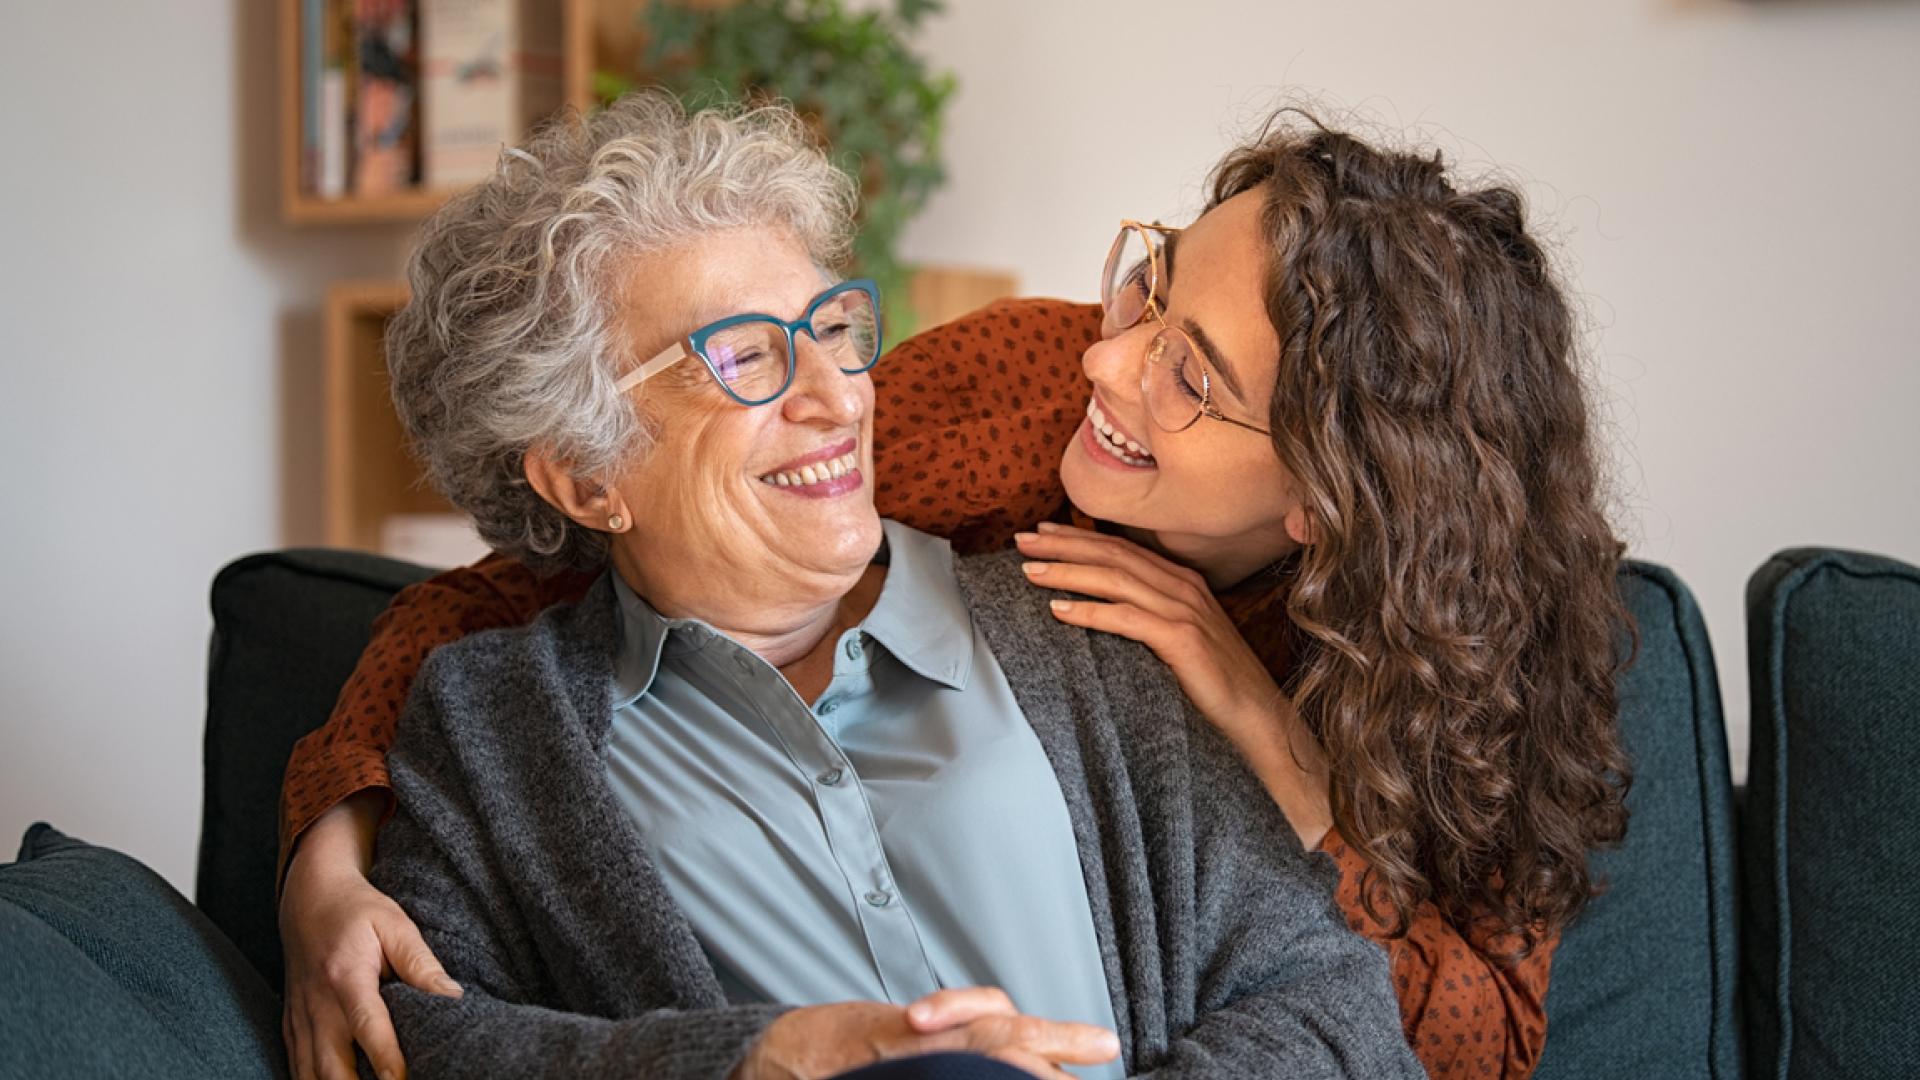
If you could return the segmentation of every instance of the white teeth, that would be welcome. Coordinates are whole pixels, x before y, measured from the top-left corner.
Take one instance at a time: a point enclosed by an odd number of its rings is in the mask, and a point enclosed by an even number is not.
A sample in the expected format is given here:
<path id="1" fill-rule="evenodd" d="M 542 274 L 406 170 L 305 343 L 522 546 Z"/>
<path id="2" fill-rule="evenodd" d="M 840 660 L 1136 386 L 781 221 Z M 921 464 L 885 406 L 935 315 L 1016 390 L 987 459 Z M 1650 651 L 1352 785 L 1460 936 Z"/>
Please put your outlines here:
<path id="1" fill-rule="evenodd" d="M 827 461 L 804 466 L 796 470 L 773 473 L 761 477 L 762 482 L 779 487 L 793 487 L 813 485 L 842 477 L 859 469 L 859 452 L 855 451 Z"/>
<path id="2" fill-rule="evenodd" d="M 1087 413 L 1091 425 L 1102 437 L 1100 441 L 1103 447 L 1123 462 L 1138 467 L 1151 467 L 1156 463 L 1144 446 L 1130 439 L 1123 438 L 1106 418 L 1095 402 L 1090 399 Z"/>

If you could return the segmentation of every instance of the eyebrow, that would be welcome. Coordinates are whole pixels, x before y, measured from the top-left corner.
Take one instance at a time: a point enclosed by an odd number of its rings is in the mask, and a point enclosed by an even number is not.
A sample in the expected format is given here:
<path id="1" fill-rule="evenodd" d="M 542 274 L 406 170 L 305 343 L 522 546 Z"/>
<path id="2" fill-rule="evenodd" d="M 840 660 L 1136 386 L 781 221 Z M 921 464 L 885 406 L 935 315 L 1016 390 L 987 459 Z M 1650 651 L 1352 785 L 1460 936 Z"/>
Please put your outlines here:
<path id="1" fill-rule="evenodd" d="M 1191 318 L 1184 318 L 1181 326 L 1204 353 L 1209 364 L 1219 373 L 1230 392 L 1243 403 L 1247 401 L 1231 364 L 1202 327 Z"/>
<path id="2" fill-rule="evenodd" d="M 1190 317 L 1182 319 L 1182 327 L 1200 348 L 1209 364 L 1221 374 L 1223 381 L 1234 397 L 1245 404 L 1247 400 L 1231 364 L 1203 328 Z M 1166 265 L 1167 288 L 1170 294 L 1174 275 L 1175 252 L 1181 233 L 1175 232 L 1166 235 L 1162 250 Z"/>

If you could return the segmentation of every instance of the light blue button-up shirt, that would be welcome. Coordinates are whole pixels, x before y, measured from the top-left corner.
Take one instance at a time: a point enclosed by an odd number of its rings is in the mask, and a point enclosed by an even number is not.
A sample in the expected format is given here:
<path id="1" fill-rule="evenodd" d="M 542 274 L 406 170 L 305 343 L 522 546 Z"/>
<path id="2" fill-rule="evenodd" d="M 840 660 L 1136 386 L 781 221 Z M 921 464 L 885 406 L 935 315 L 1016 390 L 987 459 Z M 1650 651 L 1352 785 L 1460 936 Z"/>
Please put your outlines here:
<path id="1" fill-rule="evenodd" d="M 608 763 L 612 785 L 735 1003 L 815 1004 L 849 1000 L 911 1001 L 942 987 L 997 985 L 1028 1015 L 1114 1027 L 1112 1009 L 1068 813 L 1054 773 L 958 590 L 947 542 L 889 521 L 882 556 L 890 568 L 868 618 L 837 640 L 832 682 L 810 709 L 775 667 L 698 619 L 664 619 L 615 575 L 622 625 Z M 1081 1075 L 1120 1076 L 1116 1063 Z"/>

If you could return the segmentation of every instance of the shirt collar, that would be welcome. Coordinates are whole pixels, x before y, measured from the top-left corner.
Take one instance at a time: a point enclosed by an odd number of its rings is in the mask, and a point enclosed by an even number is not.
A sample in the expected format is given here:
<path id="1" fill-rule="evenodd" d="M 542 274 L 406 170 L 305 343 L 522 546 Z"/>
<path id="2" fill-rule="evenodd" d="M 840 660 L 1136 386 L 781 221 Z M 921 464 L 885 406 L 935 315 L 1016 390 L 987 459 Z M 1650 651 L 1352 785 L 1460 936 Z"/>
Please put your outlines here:
<path id="1" fill-rule="evenodd" d="M 657 674 L 661 655 L 673 630 L 687 620 L 669 620 L 662 616 L 627 584 L 618 572 L 611 573 L 620 615 L 620 646 L 614 665 L 614 708 L 621 708 L 629 705 L 647 692 Z"/>
<path id="2" fill-rule="evenodd" d="M 859 627 L 914 673 L 955 690 L 966 689 L 974 647 L 971 615 L 954 576 L 952 546 L 945 540 L 892 521 L 883 521 L 883 545 L 875 560 L 888 564 L 889 569 L 876 604 Z M 648 692 L 658 673 L 661 655 L 695 651 L 712 641 L 717 632 L 700 620 L 664 618 L 615 571 L 612 577 L 621 617 L 621 640 L 614 673 L 614 708 L 626 707 Z"/>
<path id="3" fill-rule="evenodd" d="M 975 647 L 971 614 L 958 585 L 953 566 L 953 554 L 949 542 L 894 521 L 883 521 L 885 541 L 881 556 L 889 562 L 889 570 L 876 603 L 860 627 L 913 672 L 955 690 L 965 690 Z"/>

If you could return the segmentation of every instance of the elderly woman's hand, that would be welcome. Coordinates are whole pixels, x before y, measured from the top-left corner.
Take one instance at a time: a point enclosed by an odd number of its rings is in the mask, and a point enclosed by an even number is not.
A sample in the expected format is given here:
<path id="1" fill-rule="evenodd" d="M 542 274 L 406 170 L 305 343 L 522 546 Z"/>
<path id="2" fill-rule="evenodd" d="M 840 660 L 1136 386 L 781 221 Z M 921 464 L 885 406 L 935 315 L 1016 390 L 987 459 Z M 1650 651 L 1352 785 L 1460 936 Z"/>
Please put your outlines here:
<path id="1" fill-rule="evenodd" d="M 1018 534 L 1016 545 L 1030 560 L 1025 567 L 1029 580 L 1042 587 L 1099 598 L 1095 600 L 1053 600 L 1052 611 L 1061 622 L 1131 638 L 1146 645 L 1169 667 L 1195 708 L 1233 742 L 1285 813 L 1305 847 L 1314 848 L 1332 826 L 1327 774 L 1319 749 L 1286 696 L 1221 607 L 1202 575 L 1126 539 L 1053 523 L 1041 523 L 1039 532 Z"/>
<path id="2" fill-rule="evenodd" d="M 1073 1080 L 1060 1065 L 1094 1065 L 1113 1060 L 1120 1053 L 1117 1038 L 1107 1029 L 1085 1024 L 1043 1020 L 1018 1013 L 1005 993 L 993 987 L 938 991 L 907 1007 L 871 1002 L 850 1002 L 793 1009 L 770 1025 L 732 1074 L 729 1080 L 806 1080 L 832 1076 L 882 1060 L 938 1052 L 970 1052 L 1003 1061 L 1044 1080 Z"/>
<path id="3" fill-rule="evenodd" d="M 356 1075 L 353 1047 L 358 1042 L 383 1080 L 402 1080 L 406 1068 L 378 983 L 389 971 L 422 991 L 458 998 L 462 990 L 446 974 L 403 909 L 368 883 L 367 873 L 381 808 L 378 796 L 367 792 L 330 809 L 305 832 L 290 864 L 278 914 L 286 962 L 286 1003 L 282 1026 L 294 1080 L 352 1080 Z"/>

